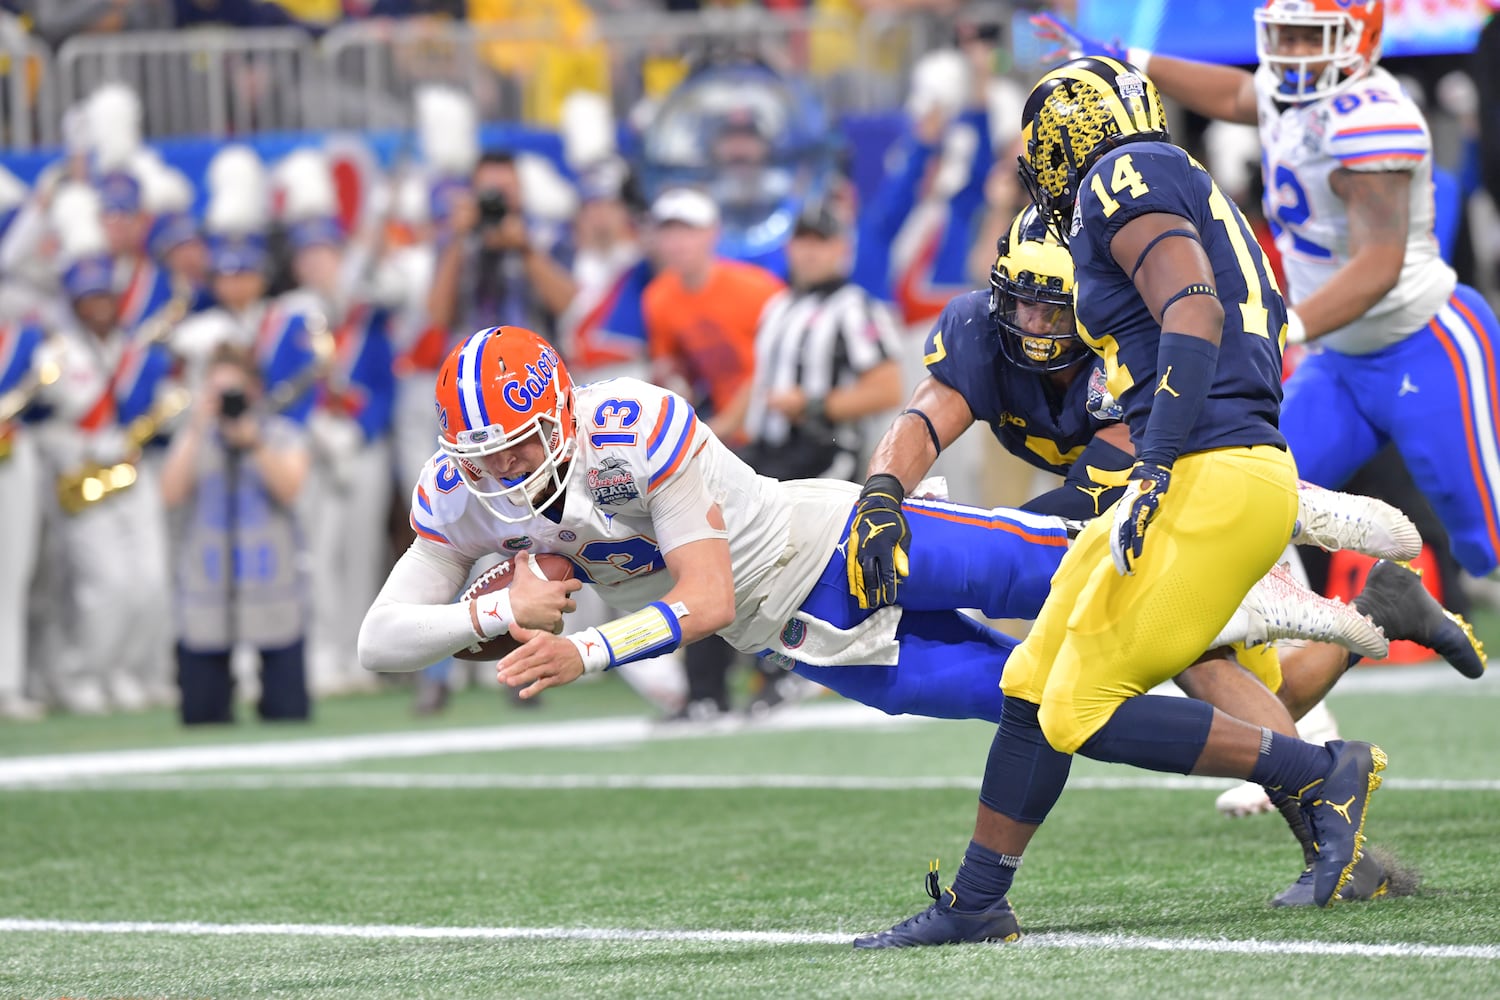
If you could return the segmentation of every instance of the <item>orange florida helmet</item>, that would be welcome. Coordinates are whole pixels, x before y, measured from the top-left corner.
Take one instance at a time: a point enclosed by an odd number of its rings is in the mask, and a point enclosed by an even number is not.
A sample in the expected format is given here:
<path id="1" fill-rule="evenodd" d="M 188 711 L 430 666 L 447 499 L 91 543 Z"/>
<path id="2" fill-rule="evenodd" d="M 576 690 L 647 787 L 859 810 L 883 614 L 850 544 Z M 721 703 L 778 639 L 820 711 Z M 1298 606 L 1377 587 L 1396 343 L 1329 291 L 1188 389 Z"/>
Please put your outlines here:
<path id="1" fill-rule="evenodd" d="M 1273 99 L 1283 103 L 1303 103 L 1342 93 L 1368 74 L 1380 59 L 1384 12 L 1383 0 L 1270 0 L 1254 14 L 1260 77 L 1270 84 Z M 1321 34 L 1321 47 L 1317 52 L 1288 51 L 1289 29 L 1317 29 Z"/>
<path id="2" fill-rule="evenodd" d="M 542 514 L 564 494 L 565 467 L 576 447 L 572 381 L 556 350 L 538 334 L 520 327 L 491 327 L 472 334 L 451 351 L 438 373 L 435 390 L 440 450 L 453 459 L 467 488 L 497 519 L 516 524 Z M 478 459 L 502 452 L 535 438 L 544 445 L 545 457 L 538 467 L 515 479 L 499 479 L 485 471 Z"/>

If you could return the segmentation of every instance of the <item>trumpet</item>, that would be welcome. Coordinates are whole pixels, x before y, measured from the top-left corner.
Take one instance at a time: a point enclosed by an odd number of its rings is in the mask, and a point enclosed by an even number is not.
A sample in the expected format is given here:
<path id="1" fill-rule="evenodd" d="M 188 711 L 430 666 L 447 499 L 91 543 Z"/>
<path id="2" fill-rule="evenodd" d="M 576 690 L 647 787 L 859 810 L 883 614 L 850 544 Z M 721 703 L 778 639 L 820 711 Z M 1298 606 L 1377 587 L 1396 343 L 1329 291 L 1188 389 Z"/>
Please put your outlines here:
<path id="1" fill-rule="evenodd" d="M 138 478 L 136 463 L 144 446 L 158 434 L 163 426 L 181 414 L 191 402 L 191 393 L 179 387 L 171 390 L 146 413 L 132 421 L 125 429 L 128 458 L 112 464 L 92 462 L 58 477 L 56 491 L 60 506 L 68 514 L 76 514 L 110 495 L 129 488 Z M 164 342 L 180 322 L 187 316 L 192 300 L 192 287 L 185 282 L 176 281 L 170 300 L 137 329 L 135 339 L 142 349 Z"/>
<path id="2" fill-rule="evenodd" d="M 47 360 L 32 368 L 22 383 L 0 395 L 0 462 L 10 457 L 13 447 L 14 421 L 30 406 L 38 392 L 56 382 L 62 373 L 60 367 L 55 361 Z"/>
<path id="3" fill-rule="evenodd" d="M 143 447 L 161 431 L 162 427 L 187 409 L 191 401 L 191 393 L 179 386 L 169 391 L 146 413 L 131 421 L 125 430 L 128 458 L 113 464 L 93 462 L 59 477 L 56 488 L 59 505 L 69 515 L 77 514 L 113 494 L 133 486 L 138 478 L 136 466 Z"/>
<path id="4" fill-rule="evenodd" d="M 267 403 L 272 412 L 281 413 L 293 406 L 308 390 L 331 375 L 336 353 L 335 339 L 325 315 L 321 311 L 313 310 L 306 314 L 306 323 L 312 360 L 303 370 L 271 387 L 266 396 Z"/>

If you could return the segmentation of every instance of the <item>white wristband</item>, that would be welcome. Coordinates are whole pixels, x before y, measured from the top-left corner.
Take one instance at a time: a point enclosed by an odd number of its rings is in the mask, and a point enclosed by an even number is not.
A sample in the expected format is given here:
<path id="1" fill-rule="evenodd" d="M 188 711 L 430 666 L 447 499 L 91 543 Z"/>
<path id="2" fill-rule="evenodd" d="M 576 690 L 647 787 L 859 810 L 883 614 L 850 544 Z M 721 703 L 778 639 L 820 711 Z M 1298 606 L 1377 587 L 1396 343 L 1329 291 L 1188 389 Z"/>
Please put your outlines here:
<path id="1" fill-rule="evenodd" d="M 469 604 L 471 624 L 477 637 L 481 639 L 490 639 L 507 632 L 515 621 L 507 588 L 470 599 Z"/>
<path id="2" fill-rule="evenodd" d="M 1307 333 L 1305 325 L 1293 308 L 1287 307 L 1287 328 L 1286 343 L 1291 344 L 1304 344 L 1307 339 Z"/>
<path id="3" fill-rule="evenodd" d="M 1126 50 L 1126 61 L 1136 67 L 1143 73 L 1149 74 L 1149 63 L 1151 59 L 1151 52 L 1143 48 L 1131 47 Z"/>
<path id="4" fill-rule="evenodd" d="M 584 674 L 593 674 L 602 672 L 610 666 L 611 660 L 608 646 L 598 629 L 591 627 L 581 632 L 564 636 L 578 648 L 584 667 Z"/>

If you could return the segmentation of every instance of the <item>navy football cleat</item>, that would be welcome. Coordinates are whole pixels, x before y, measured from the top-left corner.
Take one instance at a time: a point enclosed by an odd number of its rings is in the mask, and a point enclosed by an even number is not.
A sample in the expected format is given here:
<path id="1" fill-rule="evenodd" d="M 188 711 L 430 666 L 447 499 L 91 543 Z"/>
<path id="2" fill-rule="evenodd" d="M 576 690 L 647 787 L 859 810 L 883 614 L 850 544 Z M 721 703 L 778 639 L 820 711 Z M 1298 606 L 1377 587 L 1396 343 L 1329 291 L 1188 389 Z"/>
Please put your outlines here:
<path id="1" fill-rule="evenodd" d="M 1378 746 L 1358 741 L 1331 741 L 1325 746 L 1334 756 L 1333 766 L 1325 777 L 1304 789 L 1299 797 L 1302 811 L 1313 834 L 1317 855 L 1312 865 L 1314 906 L 1327 906 L 1350 880 L 1363 852 L 1364 828 L 1370 797 L 1381 784 L 1380 772 L 1387 766 L 1387 755 Z"/>
<path id="2" fill-rule="evenodd" d="M 1482 642 L 1476 638 L 1469 623 L 1460 616 L 1444 608 L 1422 585 L 1420 574 L 1399 563 L 1381 560 L 1372 567 L 1361 593 L 1352 601 L 1359 612 L 1370 616 L 1390 640 L 1404 639 L 1414 641 L 1435 651 L 1466 678 L 1480 678 L 1486 671 L 1487 659 Z"/>
<path id="3" fill-rule="evenodd" d="M 957 898 L 951 886 L 938 891 L 936 873 L 929 871 L 927 891 L 936 901 L 925 910 L 885 931 L 855 939 L 852 946 L 857 949 L 876 949 L 1003 941 L 1012 942 L 1020 939 L 1021 931 L 1015 911 L 1004 897 L 987 910 L 968 912 L 956 909 Z"/>
<path id="4" fill-rule="evenodd" d="M 1366 851 L 1354 866 L 1349 881 L 1336 895 L 1337 902 L 1367 901 L 1383 897 L 1390 891 L 1390 880 L 1384 865 L 1372 854 Z M 1310 867 L 1305 869 L 1294 883 L 1273 898 L 1270 905 L 1274 907 L 1302 907 L 1314 905 L 1314 870 Z"/>

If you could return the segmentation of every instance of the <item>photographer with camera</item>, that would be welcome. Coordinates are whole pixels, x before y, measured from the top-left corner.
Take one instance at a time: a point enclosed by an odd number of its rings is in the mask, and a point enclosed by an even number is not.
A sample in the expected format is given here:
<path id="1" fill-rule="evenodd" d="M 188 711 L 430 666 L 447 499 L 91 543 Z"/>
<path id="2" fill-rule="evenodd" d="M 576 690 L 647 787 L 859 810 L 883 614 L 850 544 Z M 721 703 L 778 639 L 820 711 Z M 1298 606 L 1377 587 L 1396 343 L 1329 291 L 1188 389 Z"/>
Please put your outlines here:
<path id="1" fill-rule="evenodd" d="M 556 316 L 571 302 L 578 289 L 570 273 L 536 237 L 525 216 L 521 178 L 512 154 L 493 151 L 483 154 L 473 172 L 471 192 L 451 191 L 436 199 L 434 221 L 440 228 L 437 259 L 429 300 L 430 321 L 441 329 L 470 331 L 496 325 L 518 325 L 550 336 Z"/>
<path id="2" fill-rule="evenodd" d="M 253 356 L 243 348 L 224 343 L 212 355 L 190 421 L 174 437 L 160 475 L 163 500 L 179 517 L 176 551 L 177 654 L 182 720 L 185 724 L 233 722 L 231 658 L 236 645 L 243 642 L 258 649 L 261 660 L 260 718 L 306 720 L 311 712 L 306 683 L 304 639 L 308 617 L 303 533 L 296 506 L 310 467 L 310 454 L 300 426 L 265 409 L 260 373 Z"/>

